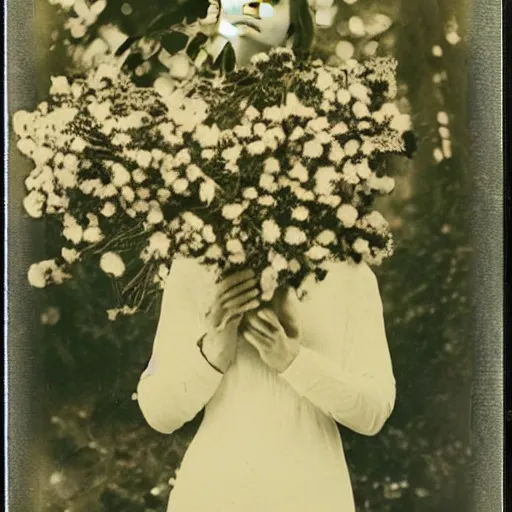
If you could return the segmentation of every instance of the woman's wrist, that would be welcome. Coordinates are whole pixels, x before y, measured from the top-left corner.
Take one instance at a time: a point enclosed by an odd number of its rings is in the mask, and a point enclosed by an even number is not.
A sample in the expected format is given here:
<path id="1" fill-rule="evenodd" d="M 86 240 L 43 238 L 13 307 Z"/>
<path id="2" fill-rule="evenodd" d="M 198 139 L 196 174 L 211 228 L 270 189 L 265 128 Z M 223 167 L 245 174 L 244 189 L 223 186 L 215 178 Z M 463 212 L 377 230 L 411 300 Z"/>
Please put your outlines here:
<path id="1" fill-rule="evenodd" d="M 211 366 L 220 373 L 225 373 L 231 364 L 231 359 L 230 355 L 222 344 L 217 342 L 216 336 L 207 333 L 199 340 L 198 345 L 202 355 Z"/>

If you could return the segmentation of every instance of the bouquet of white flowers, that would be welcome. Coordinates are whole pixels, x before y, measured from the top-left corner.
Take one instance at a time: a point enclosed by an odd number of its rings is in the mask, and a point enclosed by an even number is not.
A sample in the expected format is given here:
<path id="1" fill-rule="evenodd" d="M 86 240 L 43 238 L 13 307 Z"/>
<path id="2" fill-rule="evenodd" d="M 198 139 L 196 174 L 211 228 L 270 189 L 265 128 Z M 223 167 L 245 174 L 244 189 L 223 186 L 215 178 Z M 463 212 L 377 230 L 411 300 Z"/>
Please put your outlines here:
<path id="1" fill-rule="evenodd" d="M 40 287 L 69 278 L 74 262 L 96 256 L 102 269 L 118 281 L 122 303 L 108 313 L 113 318 L 119 313 L 133 313 L 142 307 L 149 295 L 161 289 L 174 257 L 182 255 L 216 267 L 221 275 L 243 265 L 255 269 L 260 277 L 263 300 L 270 300 L 276 288 L 285 282 L 299 289 L 307 276 L 324 277 L 326 261 L 352 259 L 377 264 L 392 253 L 393 244 L 386 220 L 372 207 L 374 196 L 391 193 L 395 181 L 385 173 L 385 157 L 389 154 L 406 154 L 411 120 L 396 107 L 395 62 L 391 59 L 377 59 L 343 68 L 326 66 L 322 61 L 298 60 L 289 49 L 276 49 L 254 57 L 252 66 L 221 76 L 204 71 L 173 89 L 138 88 L 115 67 L 104 65 L 88 77 L 68 81 L 65 77 L 54 78 L 48 102 L 41 103 L 35 112 L 17 112 L 13 120 L 19 149 L 36 163 L 26 182 L 25 210 L 33 217 L 55 218 L 61 225 L 63 244 L 60 257 L 34 264 L 29 271 L 30 284 Z"/>

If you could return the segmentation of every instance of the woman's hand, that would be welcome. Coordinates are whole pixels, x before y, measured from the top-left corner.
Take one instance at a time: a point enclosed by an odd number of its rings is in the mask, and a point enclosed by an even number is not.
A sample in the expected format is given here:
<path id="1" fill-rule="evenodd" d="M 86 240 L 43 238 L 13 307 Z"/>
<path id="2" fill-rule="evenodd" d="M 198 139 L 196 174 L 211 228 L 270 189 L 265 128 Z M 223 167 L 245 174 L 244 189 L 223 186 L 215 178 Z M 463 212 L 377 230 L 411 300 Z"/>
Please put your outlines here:
<path id="1" fill-rule="evenodd" d="M 212 307 L 206 318 L 207 332 L 203 341 L 202 350 L 204 355 L 210 364 L 224 373 L 234 361 L 237 345 L 239 324 L 244 314 L 259 307 L 260 303 L 256 277 L 252 270 L 245 270 L 233 274 L 220 281 L 217 285 L 217 289 Z"/>
<path id="2" fill-rule="evenodd" d="M 280 303 L 274 304 L 274 309 L 266 308 L 245 315 L 244 329 L 242 334 L 245 339 L 258 350 L 261 358 L 269 367 L 281 374 L 288 368 L 298 355 L 300 347 L 300 332 L 297 320 L 290 305 L 290 293 L 286 292 Z M 275 309 L 280 313 L 283 313 L 281 321 Z"/>

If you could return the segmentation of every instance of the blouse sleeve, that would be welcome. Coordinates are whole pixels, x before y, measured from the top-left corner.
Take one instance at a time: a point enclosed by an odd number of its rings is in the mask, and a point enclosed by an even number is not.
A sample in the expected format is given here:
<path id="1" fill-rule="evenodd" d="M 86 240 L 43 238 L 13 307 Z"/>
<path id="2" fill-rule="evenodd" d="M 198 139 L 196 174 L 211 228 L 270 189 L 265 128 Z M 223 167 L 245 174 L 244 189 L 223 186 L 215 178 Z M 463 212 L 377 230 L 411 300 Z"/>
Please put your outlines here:
<path id="1" fill-rule="evenodd" d="M 347 307 L 347 324 L 343 340 L 337 341 L 346 345 L 342 352 L 344 360 L 334 360 L 306 346 L 302 346 L 297 357 L 287 370 L 280 374 L 296 391 L 337 422 L 363 435 L 374 435 L 379 432 L 392 412 L 395 401 L 395 383 L 385 330 L 382 305 L 376 277 L 368 266 L 361 264 L 358 268 L 352 267 L 351 278 L 337 283 L 334 290 L 332 300 Z M 333 328 L 340 330 L 340 326 L 334 326 L 336 319 L 333 320 Z"/>
<path id="2" fill-rule="evenodd" d="M 172 433 L 194 417 L 204 407 L 214 394 L 222 380 L 222 374 L 213 368 L 203 356 L 197 344 L 205 331 L 203 320 L 205 311 L 203 305 L 208 283 L 200 280 L 205 278 L 205 270 L 192 260 L 178 259 L 173 264 L 164 291 L 160 316 L 150 362 L 140 379 L 137 391 L 139 405 L 146 420 L 151 427 L 162 433 Z"/>

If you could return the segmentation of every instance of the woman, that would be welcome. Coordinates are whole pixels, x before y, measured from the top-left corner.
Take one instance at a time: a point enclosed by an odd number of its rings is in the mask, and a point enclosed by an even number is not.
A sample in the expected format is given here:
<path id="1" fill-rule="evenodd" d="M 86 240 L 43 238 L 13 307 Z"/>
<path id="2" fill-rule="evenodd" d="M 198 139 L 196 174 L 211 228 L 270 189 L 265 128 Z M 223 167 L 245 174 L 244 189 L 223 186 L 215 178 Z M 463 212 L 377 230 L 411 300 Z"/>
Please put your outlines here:
<path id="1" fill-rule="evenodd" d="M 190 259 L 178 259 L 173 264 L 164 293 L 162 308 L 151 360 L 139 383 L 137 400 L 148 423 L 159 432 L 172 433 L 205 409 L 204 419 L 184 458 L 169 503 L 169 512 L 221 511 L 226 512 L 352 512 L 354 508 L 350 479 L 336 422 L 364 435 L 377 434 L 391 413 L 395 397 L 395 384 L 385 332 L 381 302 L 376 277 L 365 264 L 331 263 L 325 281 L 311 286 L 304 300 L 299 301 L 291 289 L 279 290 L 271 304 L 262 305 L 254 273 L 250 269 L 233 274 L 219 282 L 213 272 Z M 233 26 L 245 27 L 232 42 L 238 61 L 246 62 L 252 52 L 261 52 L 266 43 L 281 45 L 290 36 L 303 44 L 303 28 L 312 24 L 305 0 L 283 0 L 273 3 L 273 17 L 262 19 L 258 14 L 257 3 L 242 5 L 242 13 L 224 15 Z"/>

